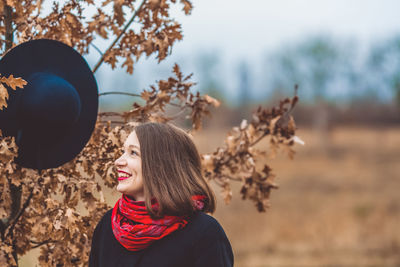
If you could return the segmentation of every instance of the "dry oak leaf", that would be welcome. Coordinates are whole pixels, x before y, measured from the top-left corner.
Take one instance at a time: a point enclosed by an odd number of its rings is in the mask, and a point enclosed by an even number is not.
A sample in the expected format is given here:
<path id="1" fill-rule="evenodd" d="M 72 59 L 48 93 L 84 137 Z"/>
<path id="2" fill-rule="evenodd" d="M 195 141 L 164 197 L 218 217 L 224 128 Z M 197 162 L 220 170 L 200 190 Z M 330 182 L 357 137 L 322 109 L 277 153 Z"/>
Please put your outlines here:
<path id="1" fill-rule="evenodd" d="M 8 96 L 8 92 L 6 88 L 0 83 L 0 110 L 4 109 L 3 108 L 3 107 L 7 107 L 7 104 L 6 99 L 7 101 L 9 94 Z"/>
<path id="2" fill-rule="evenodd" d="M 7 107 L 7 103 L 6 100 L 8 100 L 8 96 L 9 97 L 7 89 L 2 83 L 4 83 L 10 87 L 14 90 L 16 90 L 18 88 L 23 88 L 27 83 L 26 81 L 21 78 L 14 78 L 12 74 L 7 78 L 5 77 L 0 77 L 0 110 L 4 109 L 3 108 L 3 107 Z"/>
<path id="3" fill-rule="evenodd" d="M 202 165 L 205 169 L 205 170 L 210 172 L 214 171 L 215 166 L 214 165 L 214 161 L 212 156 L 208 154 L 204 154 L 206 155 L 202 155 Z"/>
<path id="4" fill-rule="evenodd" d="M 216 107 L 219 107 L 220 105 L 220 101 L 219 101 L 216 99 L 206 94 L 205 93 L 204 97 L 207 103 L 212 104 Z"/>
<path id="5" fill-rule="evenodd" d="M 126 60 L 122 65 L 122 67 L 127 66 L 127 72 L 130 74 L 134 73 L 133 72 L 133 63 L 134 63 L 131 57 L 132 56 L 128 56 L 126 59 Z"/>
<path id="6" fill-rule="evenodd" d="M 10 87 L 14 90 L 19 87 L 19 88 L 23 88 L 27 83 L 24 79 L 18 77 L 18 78 L 13 77 L 12 73 L 8 78 L 2 77 L 1 77 L 0 81 L 7 84 Z"/>
<path id="7" fill-rule="evenodd" d="M 17 155 L 17 149 L 15 149 L 16 147 L 14 140 L 13 140 L 11 144 L 8 144 L 5 139 L 1 140 L 0 141 L 0 161 L 7 162 L 13 160 Z M 1 135 L 1 131 L 0 133 Z"/>
<path id="8" fill-rule="evenodd" d="M 193 7 L 191 3 L 188 1 L 183 1 L 184 7 L 183 9 L 185 13 L 185 15 L 189 15 L 190 14 Z"/>

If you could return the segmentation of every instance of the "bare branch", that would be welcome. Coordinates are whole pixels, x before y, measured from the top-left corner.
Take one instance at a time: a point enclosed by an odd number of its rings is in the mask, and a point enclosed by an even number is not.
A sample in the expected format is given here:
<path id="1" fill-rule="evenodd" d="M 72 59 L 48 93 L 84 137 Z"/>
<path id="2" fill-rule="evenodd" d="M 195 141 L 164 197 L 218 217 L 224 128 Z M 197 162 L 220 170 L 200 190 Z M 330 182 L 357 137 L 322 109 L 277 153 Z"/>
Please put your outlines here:
<path id="1" fill-rule="evenodd" d="M 137 15 L 141 10 L 146 0 L 143 0 L 141 4 L 137 10 L 135 12 L 124 28 L 121 32 L 116 38 L 113 42 L 108 48 L 102 55 L 100 59 L 96 64 L 92 71 L 93 71 L 94 74 L 103 62 L 107 54 L 114 46 L 119 40 L 122 36 L 122 35 L 126 33 L 127 30 L 136 17 Z"/>
<path id="2" fill-rule="evenodd" d="M 103 54 L 101 50 L 95 45 L 92 43 L 89 44 L 91 45 L 98 51 L 101 56 L 103 56 Z"/>
<path id="3" fill-rule="evenodd" d="M 104 92 L 99 94 L 99 96 L 108 95 L 116 94 L 123 95 L 127 95 L 137 97 L 141 97 L 141 95 L 139 94 L 130 93 L 126 92 L 112 91 L 110 92 Z"/>
<path id="4" fill-rule="evenodd" d="M 12 231 L 18 221 L 18 220 L 22 215 L 28 206 L 30 201 L 33 196 L 33 188 L 31 188 L 28 198 L 25 201 L 22 207 L 19 211 L 16 217 L 12 221 L 10 224 L 11 225 L 9 229 L 8 230 L 8 234 L 12 233 Z"/>
<path id="5" fill-rule="evenodd" d="M 263 135 L 262 135 L 250 144 L 250 147 L 252 147 L 260 141 L 266 136 L 269 134 L 266 132 L 264 132 Z"/>
<path id="6" fill-rule="evenodd" d="M 104 121 L 98 121 L 101 123 L 107 123 L 108 122 L 118 124 L 125 124 L 125 122 L 123 121 L 106 121 L 102 120 Z"/>
<path id="7" fill-rule="evenodd" d="M 116 112 L 102 112 L 97 115 L 100 117 L 113 116 L 117 116 L 122 117 L 124 116 L 120 113 Z"/>
<path id="8" fill-rule="evenodd" d="M 13 41 L 13 36 L 12 17 L 12 7 L 7 5 L 4 7 L 5 23 L 4 21 L 5 25 L 5 52 L 6 52 L 12 47 Z"/>
<path id="9" fill-rule="evenodd" d="M 33 249 L 49 243 L 55 243 L 59 241 L 52 240 L 48 239 L 50 240 L 47 240 L 40 242 L 32 240 L 30 240 L 30 244 L 31 243 L 36 245 L 32 246 Z"/>

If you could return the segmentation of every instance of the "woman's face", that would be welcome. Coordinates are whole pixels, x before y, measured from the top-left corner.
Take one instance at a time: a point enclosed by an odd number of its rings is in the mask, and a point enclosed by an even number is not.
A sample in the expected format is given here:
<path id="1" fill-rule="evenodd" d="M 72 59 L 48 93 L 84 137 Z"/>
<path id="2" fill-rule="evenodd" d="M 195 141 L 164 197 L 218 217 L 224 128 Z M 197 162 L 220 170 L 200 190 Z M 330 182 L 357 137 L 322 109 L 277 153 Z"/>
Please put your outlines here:
<path id="1" fill-rule="evenodd" d="M 141 163 L 140 146 L 139 141 L 134 130 L 128 137 L 125 142 L 124 146 L 122 150 L 123 154 L 115 162 L 115 166 L 117 167 L 118 175 L 118 180 L 117 191 L 132 197 L 137 201 L 144 201 L 144 192 Z"/>

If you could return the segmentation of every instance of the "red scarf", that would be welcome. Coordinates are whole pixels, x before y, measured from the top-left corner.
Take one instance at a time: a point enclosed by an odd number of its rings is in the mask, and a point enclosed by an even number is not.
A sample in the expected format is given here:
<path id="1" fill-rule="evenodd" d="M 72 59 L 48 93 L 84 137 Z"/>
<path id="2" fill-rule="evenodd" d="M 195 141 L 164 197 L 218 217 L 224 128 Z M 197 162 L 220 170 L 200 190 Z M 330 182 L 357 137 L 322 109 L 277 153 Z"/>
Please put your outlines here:
<path id="1" fill-rule="evenodd" d="M 146 248 L 155 241 L 160 239 L 172 233 L 173 232 L 186 226 L 188 222 L 187 217 L 181 216 L 165 216 L 161 219 L 153 220 L 147 212 L 144 201 L 136 201 L 124 195 L 117 201 L 117 202 L 112 211 L 111 223 L 114 236 L 119 242 L 123 246 L 128 250 L 133 251 L 137 251 Z M 202 195 L 197 195 L 192 197 L 196 210 L 202 210 L 204 206 L 204 201 L 206 197 Z M 159 203 L 155 203 L 151 206 L 156 209 Z"/>

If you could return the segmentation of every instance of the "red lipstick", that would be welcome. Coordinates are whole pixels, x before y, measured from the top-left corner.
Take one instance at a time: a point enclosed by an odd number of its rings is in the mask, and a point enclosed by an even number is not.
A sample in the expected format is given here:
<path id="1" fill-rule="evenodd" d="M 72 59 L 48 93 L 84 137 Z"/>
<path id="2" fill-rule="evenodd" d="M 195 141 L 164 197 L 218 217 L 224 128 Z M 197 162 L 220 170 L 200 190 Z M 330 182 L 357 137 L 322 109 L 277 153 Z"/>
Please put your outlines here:
<path id="1" fill-rule="evenodd" d="M 121 181 L 126 179 L 130 177 L 131 175 L 130 173 L 120 170 L 118 170 L 119 175 L 118 180 Z"/>

